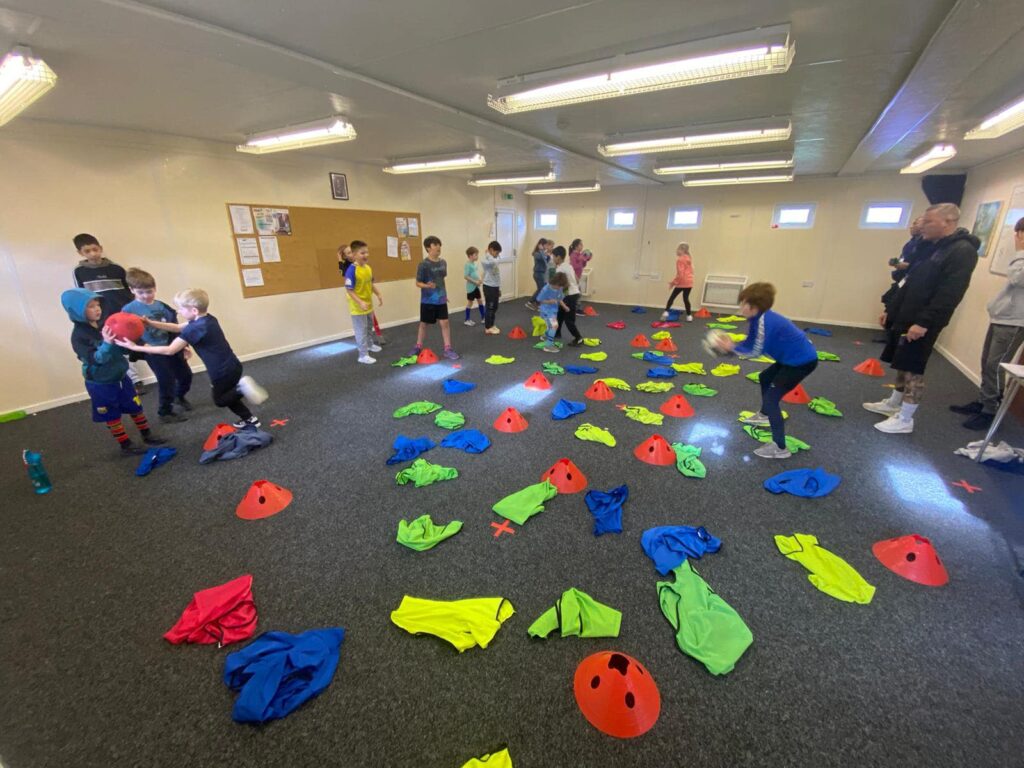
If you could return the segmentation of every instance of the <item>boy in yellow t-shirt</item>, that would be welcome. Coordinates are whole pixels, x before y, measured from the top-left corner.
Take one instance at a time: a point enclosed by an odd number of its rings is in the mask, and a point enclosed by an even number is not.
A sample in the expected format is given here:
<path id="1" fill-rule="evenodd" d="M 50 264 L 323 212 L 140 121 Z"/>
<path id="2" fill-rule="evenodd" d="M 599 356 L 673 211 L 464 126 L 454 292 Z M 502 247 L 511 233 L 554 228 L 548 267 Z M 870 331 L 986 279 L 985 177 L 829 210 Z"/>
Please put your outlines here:
<path id="1" fill-rule="evenodd" d="M 372 364 L 377 361 L 368 352 L 380 352 L 382 347 L 369 341 L 373 332 L 372 319 L 373 314 L 371 293 L 376 295 L 379 307 L 383 304 L 381 293 L 373 282 L 372 270 L 368 265 L 368 246 L 364 241 L 356 240 L 351 243 L 352 262 L 345 272 L 345 283 L 354 333 L 359 353 L 358 362 L 364 364 Z"/>

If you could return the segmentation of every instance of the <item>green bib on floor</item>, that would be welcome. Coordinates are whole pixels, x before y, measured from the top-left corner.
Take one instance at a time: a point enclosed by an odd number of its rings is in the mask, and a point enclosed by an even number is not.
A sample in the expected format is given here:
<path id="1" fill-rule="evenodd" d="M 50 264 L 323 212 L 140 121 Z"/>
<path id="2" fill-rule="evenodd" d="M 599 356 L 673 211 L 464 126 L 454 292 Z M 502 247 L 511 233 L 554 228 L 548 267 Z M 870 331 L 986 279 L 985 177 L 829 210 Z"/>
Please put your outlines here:
<path id="1" fill-rule="evenodd" d="M 511 520 L 521 525 L 534 515 L 544 511 L 544 504 L 558 494 L 557 488 L 550 481 L 546 480 L 539 483 L 531 485 L 505 497 L 492 506 L 492 510 L 501 517 Z"/>
<path id="2" fill-rule="evenodd" d="M 494 354 L 485 359 L 485 363 L 497 365 L 509 364 L 515 362 L 515 357 L 506 357 Z"/>
<path id="3" fill-rule="evenodd" d="M 717 390 L 711 388 L 699 383 L 688 383 L 683 386 L 683 390 L 688 394 L 695 396 L 706 397 L 712 397 L 718 394 Z"/>
<path id="4" fill-rule="evenodd" d="M 651 339 L 658 341 L 666 339 L 671 339 L 671 335 L 669 331 L 663 330 L 651 334 Z"/>
<path id="5" fill-rule="evenodd" d="M 736 326 L 732 324 L 726 323 L 716 322 L 712 322 L 707 324 L 707 328 L 711 328 L 723 330 L 735 330 Z"/>
<path id="6" fill-rule="evenodd" d="M 692 362 L 688 363 L 675 363 L 671 364 L 671 367 L 678 372 L 696 375 L 707 375 L 707 372 L 703 363 L 697 362 Z"/>
<path id="7" fill-rule="evenodd" d="M 621 623 L 621 612 L 595 600 L 587 594 L 575 588 L 570 588 L 564 592 L 555 605 L 546 611 L 529 626 L 528 633 L 531 637 L 546 638 L 557 629 L 562 637 L 575 636 L 586 638 L 618 637 Z"/>
<path id="8" fill-rule="evenodd" d="M 808 408 L 818 414 L 835 417 L 842 417 L 842 412 L 838 410 L 835 403 L 823 397 L 814 397 L 808 404 Z"/>
<path id="9" fill-rule="evenodd" d="M 606 360 L 608 356 L 606 352 L 600 351 L 602 352 L 588 353 L 584 353 L 580 354 L 580 358 L 589 360 L 599 362 Z"/>
<path id="10" fill-rule="evenodd" d="M 674 383 L 670 382 L 657 382 L 645 381 L 635 385 L 635 390 L 651 393 L 663 393 L 671 391 L 674 387 Z"/>
<path id="11" fill-rule="evenodd" d="M 473 758 L 461 766 L 461 768 L 513 768 L 513 764 L 508 749 L 506 748 L 496 753 L 486 754 L 479 758 Z"/>
<path id="12" fill-rule="evenodd" d="M 531 335 L 535 337 L 542 336 L 547 330 L 547 322 L 541 316 L 534 316 L 531 318 L 532 324 L 532 331 Z"/>
<path id="13" fill-rule="evenodd" d="M 442 410 L 435 415 L 435 424 L 440 427 L 451 430 L 461 428 L 465 423 L 465 418 L 463 414 L 459 412 L 455 412 L 447 410 Z"/>
<path id="14" fill-rule="evenodd" d="M 707 471 L 705 466 L 699 459 L 702 449 L 693 445 L 678 443 L 671 443 L 671 447 L 676 455 L 676 467 L 679 472 L 685 476 L 696 478 L 702 478 L 706 477 Z"/>
<path id="15" fill-rule="evenodd" d="M 633 420 L 644 424 L 655 425 L 662 425 L 665 417 L 659 413 L 655 413 L 642 406 L 624 406 L 622 409 L 627 417 Z"/>
<path id="16" fill-rule="evenodd" d="M 615 447 L 616 441 L 614 437 L 611 433 L 604 429 L 588 423 L 585 423 L 578 426 L 574 434 L 578 439 L 601 443 L 610 447 Z"/>
<path id="17" fill-rule="evenodd" d="M 400 544 L 417 551 L 429 550 L 444 540 L 453 536 L 462 529 L 463 523 L 457 520 L 450 522 L 442 527 L 434 524 L 429 514 L 420 516 L 411 522 L 400 520 L 396 540 Z"/>
<path id="18" fill-rule="evenodd" d="M 760 375 L 760 371 L 755 371 L 746 375 L 746 378 L 752 381 L 752 382 L 759 383 Z"/>
<path id="19" fill-rule="evenodd" d="M 767 355 L 763 355 L 753 358 L 749 358 L 749 362 L 766 363 L 770 364 L 776 362 L 773 358 Z"/>
<path id="20" fill-rule="evenodd" d="M 719 317 L 717 322 L 722 323 L 742 322 L 748 319 L 743 317 L 734 315 Z"/>
<path id="21" fill-rule="evenodd" d="M 875 592 L 875 587 L 869 584 L 856 570 L 840 557 L 820 546 L 815 536 L 797 533 L 792 536 L 777 535 L 773 538 L 779 551 L 789 559 L 799 562 L 809 572 L 808 579 L 817 589 L 839 600 L 864 604 L 870 603 Z"/>
<path id="22" fill-rule="evenodd" d="M 417 401 L 396 409 L 393 414 L 393 418 L 403 418 L 410 415 L 426 415 L 439 410 L 443 407 L 439 404 L 428 401 Z"/>
<path id="23" fill-rule="evenodd" d="M 431 600 L 412 597 L 405 595 L 397 609 L 390 614 L 392 622 L 413 635 L 431 634 L 452 644 L 460 653 L 478 645 L 485 649 L 504 622 L 514 614 L 514 608 L 508 600 L 502 597 L 474 598 L 450 601 Z"/>
<path id="24" fill-rule="evenodd" d="M 533 345 L 533 349 L 544 349 L 548 344 L 547 340 L 543 340 Z M 553 345 L 559 349 L 563 347 L 563 343 L 559 341 L 555 341 Z"/>
<path id="25" fill-rule="evenodd" d="M 833 353 L 822 350 L 817 350 L 817 356 L 819 361 L 825 361 L 840 362 L 841 360 L 839 356 Z"/>
<path id="26" fill-rule="evenodd" d="M 718 377 L 726 377 L 736 375 L 740 373 L 740 366 L 735 364 L 721 363 L 711 370 L 711 375 Z"/>
<path id="27" fill-rule="evenodd" d="M 550 375 L 565 375 L 565 369 L 560 365 L 551 361 L 547 361 L 542 364 L 543 371 Z"/>
<path id="28" fill-rule="evenodd" d="M 631 388 L 629 384 L 620 378 L 606 377 L 607 378 L 598 379 L 598 381 L 602 381 L 610 388 L 625 391 L 631 391 Z"/>
<path id="29" fill-rule="evenodd" d="M 751 425 L 746 425 L 742 428 L 748 435 L 762 443 L 767 443 L 772 441 L 771 428 Z M 801 440 L 790 435 L 785 436 L 786 447 L 790 452 L 795 454 L 802 450 L 810 450 L 810 446 Z"/>
<path id="30" fill-rule="evenodd" d="M 417 355 L 411 355 L 409 356 L 400 358 L 396 361 L 391 363 L 391 367 L 404 367 L 410 365 L 416 364 L 417 360 Z"/>
<path id="31" fill-rule="evenodd" d="M 411 482 L 418 488 L 432 484 L 436 482 L 458 478 L 458 469 L 433 464 L 421 458 L 417 458 L 410 467 L 402 470 L 396 474 L 396 484 L 405 485 Z"/>
<path id="32" fill-rule="evenodd" d="M 601 345 L 601 340 L 597 338 L 585 337 L 582 339 L 582 343 L 586 346 L 591 347 L 597 347 Z"/>

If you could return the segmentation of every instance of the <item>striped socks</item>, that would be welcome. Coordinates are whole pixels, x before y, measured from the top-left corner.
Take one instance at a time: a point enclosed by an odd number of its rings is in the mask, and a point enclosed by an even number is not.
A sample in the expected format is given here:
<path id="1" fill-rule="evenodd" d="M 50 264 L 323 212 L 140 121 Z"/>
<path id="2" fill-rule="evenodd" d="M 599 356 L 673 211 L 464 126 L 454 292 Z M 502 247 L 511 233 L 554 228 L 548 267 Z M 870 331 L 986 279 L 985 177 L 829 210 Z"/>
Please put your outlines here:
<path id="1" fill-rule="evenodd" d="M 107 421 L 106 424 L 112 435 L 115 438 L 122 448 L 126 449 L 130 444 L 130 440 L 128 437 L 121 419 L 114 419 L 116 420 Z"/>

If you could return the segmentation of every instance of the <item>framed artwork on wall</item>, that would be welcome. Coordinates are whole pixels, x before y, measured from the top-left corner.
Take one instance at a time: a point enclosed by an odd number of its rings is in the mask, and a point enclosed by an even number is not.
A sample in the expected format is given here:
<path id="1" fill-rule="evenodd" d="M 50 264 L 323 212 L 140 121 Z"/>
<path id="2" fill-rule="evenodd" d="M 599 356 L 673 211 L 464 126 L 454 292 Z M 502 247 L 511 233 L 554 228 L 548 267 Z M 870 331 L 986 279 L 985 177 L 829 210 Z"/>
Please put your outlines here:
<path id="1" fill-rule="evenodd" d="M 1007 203 L 1006 210 L 1001 226 L 993 230 L 991 238 L 993 245 L 989 269 L 991 273 L 1005 276 L 1008 272 L 1008 267 L 1011 259 L 1015 252 L 1014 233 L 1014 224 L 1024 216 L 1024 185 L 1020 185 L 1014 188 Z"/>
<path id="2" fill-rule="evenodd" d="M 332 198 L 336 200 L 349 200 L 349 194 L 346 175 L 341 173 L 334 173 L 329 173 L 331 188 Z"/>
<path id="3" fill-rule="evenodd" d="M 996 227 L 1002 205 L 1001 201 L 993 201 L 979 204 L 972 232 L 981 241 L 978 250 L 979 256 L 983 258 L 987 257 L 992 241 L 992 234 Z"/>

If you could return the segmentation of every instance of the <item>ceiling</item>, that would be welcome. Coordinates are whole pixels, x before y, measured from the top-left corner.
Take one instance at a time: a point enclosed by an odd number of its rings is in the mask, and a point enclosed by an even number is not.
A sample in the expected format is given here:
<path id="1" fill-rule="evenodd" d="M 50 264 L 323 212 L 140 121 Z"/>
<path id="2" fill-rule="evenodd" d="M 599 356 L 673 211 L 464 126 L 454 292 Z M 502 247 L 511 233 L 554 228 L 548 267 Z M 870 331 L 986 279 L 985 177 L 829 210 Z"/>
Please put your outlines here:
<path id="1" fill-rule="evenodd" d="M 1024 129 L 992 141 L 962 142 L 962 133 L 1008 100 L 1024 95 L 1024 19 L 1017 0 L 716 0 L 517 0 L 513 2 L 490 0 L 294 0 L 289 4 L 263 0 L 0 0 L 0 46 L 27 43 L 60 75 L 59 87 L 29 109 L 26 118 L 166 133 L 236 144 L 250 133 L 342 113 L 360 133 L 357 141 L 303 151 L 382 166 L 390 159 L 480 149 L 488 156 L 487 172 L 532 169 L 550 161 L 563 180 L 599 179 L 606 184 L 678 184 L 651 171 L 671 156 L 640 155 L 611 159 L 598 154 L 596 146 L 608 135 L 791 114 L 795 130 L 789 143 L 736 148 L 733 155 L 794 149 L 797 175 L 850 175 L 895 171 L 937 140 L 955 143 L 961 154 L 940 169 L 954 172 L 1024 148 Z M 789 24 L 797 55 L 788 73 L 683 88 L 506 116 L 488 108 L 485 100 L 500 78 L 776 24 Z M 688 157 L 731 154 L 711 151 L 686 153 Z"/>

